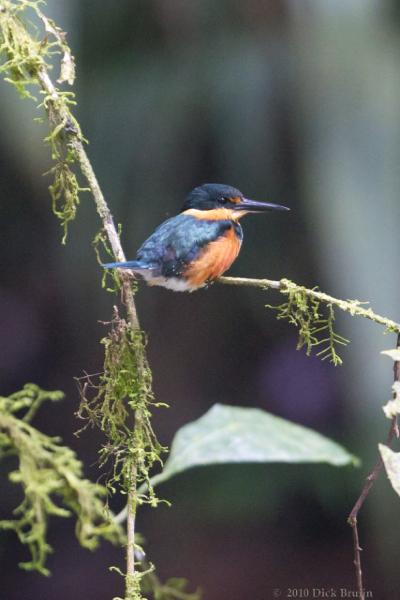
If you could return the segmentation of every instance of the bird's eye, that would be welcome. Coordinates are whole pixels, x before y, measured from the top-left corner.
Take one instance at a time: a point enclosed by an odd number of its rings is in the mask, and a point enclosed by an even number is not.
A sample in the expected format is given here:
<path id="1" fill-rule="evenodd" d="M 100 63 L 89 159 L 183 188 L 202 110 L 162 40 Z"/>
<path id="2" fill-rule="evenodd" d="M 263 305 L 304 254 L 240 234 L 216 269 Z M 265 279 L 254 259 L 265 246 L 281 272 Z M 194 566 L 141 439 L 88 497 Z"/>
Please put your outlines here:
<path id="1" fill-rule="evenodd" d="M 221 205 L 222 204 L 226 204 L 229 203 L 230 199 L 226 197 L 222 197 L 220 200 Z"/>

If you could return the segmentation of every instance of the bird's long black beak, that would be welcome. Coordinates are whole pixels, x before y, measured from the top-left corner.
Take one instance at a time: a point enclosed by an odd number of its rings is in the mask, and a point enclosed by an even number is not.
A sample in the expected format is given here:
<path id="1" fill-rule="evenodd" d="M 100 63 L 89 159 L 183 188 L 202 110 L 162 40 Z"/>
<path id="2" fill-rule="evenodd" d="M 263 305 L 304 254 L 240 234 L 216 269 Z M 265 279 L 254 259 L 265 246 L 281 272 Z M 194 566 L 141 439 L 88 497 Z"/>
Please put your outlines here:
<path id="1" fill-rule="evenodd" d="M 241 201 L 235 204 L 234 209 L 236 211 L 244 211 L 257 213 L 261 212 L 270 211 L 287 211 L 291 210 L 288 207 L 280 205 L 267 202 L 260 202 L 242 197 Z"/>

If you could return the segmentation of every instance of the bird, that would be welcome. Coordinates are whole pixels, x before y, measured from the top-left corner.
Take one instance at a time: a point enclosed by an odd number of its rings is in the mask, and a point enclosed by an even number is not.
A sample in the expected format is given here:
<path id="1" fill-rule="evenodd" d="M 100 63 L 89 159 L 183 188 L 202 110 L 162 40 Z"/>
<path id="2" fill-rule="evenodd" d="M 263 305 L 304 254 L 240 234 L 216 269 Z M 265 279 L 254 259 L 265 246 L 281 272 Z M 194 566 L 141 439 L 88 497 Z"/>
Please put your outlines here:
<path id="1" fill-rule="evenodd" d="M 241 191 L 229 185 L 215 183 L 206 183 L 195 188 L 189 193 L 179 214 L 163 222 L 138 249 L 135 260 L 102 264 L 105 269 L 128 269 L 152 286 L 160 286 L 174 291 L 191 292 L 207 286 L 218 278 L 228 269 L 238 256 L 243 240 L 243 231 L 239 221 L 245 215 L 249 213 L 261 214 L 266 211 L 286 211 L 291 210 L 284 206 L 267 202 L 260 202 L 245 198 Z"/>

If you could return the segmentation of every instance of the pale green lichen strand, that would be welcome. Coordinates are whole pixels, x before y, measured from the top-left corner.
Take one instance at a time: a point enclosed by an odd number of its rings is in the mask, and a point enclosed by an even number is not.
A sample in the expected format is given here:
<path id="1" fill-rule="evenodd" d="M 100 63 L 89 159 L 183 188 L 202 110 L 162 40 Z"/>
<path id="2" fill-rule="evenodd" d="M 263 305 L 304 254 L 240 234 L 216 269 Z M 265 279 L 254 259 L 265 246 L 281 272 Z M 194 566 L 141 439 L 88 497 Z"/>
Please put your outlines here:
<path id="1" fill-rule="evenodd" d="M 47 400 L 56 401 L 63 397 L 62 392 L 47 392 L 32 384 L 27 384 L 24 389 L 8 397 L 0 397 L 0 460 L 8 455 L 17 457 L 18 467 L 9 474 L 10 481 L 21 486 L 23 493 L 23 500 L 14 510 L 14 518 L 0 521 L 0 528 L 14 530 L 23 544 L 27 545 L 31 555 L 31 560 L 20 564 L 24 569 L 36 570 L 47 576 L 46 560 L 48 555 L 52 550 L 47 541 L 48 521 L 51 516 L 65 517 L 76 515 L 76 535 L 81 545 L 92 550 L 97 548 L 101 537 L 117 544 L 123 542 L 122 530 L 115 523 L 108 514 L 105 506 L 106 488 L 83 478 L 83 469 L 82 464 L 71 449 L 62 445 L 58 438 L 49 437 L 32 426 L 30 422 L 41 404 Z"/>
<path id="2" fill-rule="evenodd" d="M 158 443 L 151 424 L 151 409 L 161 405 L 154 402 L 151 372 L 145 356 L 145 339 L 142 331 L 135 329 L 119 316 L 116 307 L 109 334 L 102 341 L 105 350 L 104 365 L 104 372 L 95 379 L 91 377 L 85 377 L 79 380 L 81 392 L 81 401 L 78 416 L 86 421 L 85 428 L 89 425 L 98 427 L 104 434 L 105 440 L 99 453 L 101 467 L 109 466 L 109 474 L 106 485 L 111 494 L 118 490 L 128 497 L 128 539 L 127 554 L 132 543 L 131 560 L 137 548 L 135 536 L 129 534 L 130 527 L 134 527 L 137 507 L 144 502 L 156 507 L 159 502 L 150 481 L 151 471 L 156 463 L 162 464 L 162 453 L 167 450 Z M 129 564 L 125 575 L 126 600 L 141 600 L 141 581 L 145 574 L 140 563 L 135 564 L 135 568 L 129 568 Z M 138 486 L 143 482 L 146 492 L 138 492 Z"/>
<path id="3" fill-rule="evenodd" d="M 265 305 L 277 312 L 277 318 L 286 320 L 297 327 L 299 331 L 299 337 L 298 348 L 305 347 L 308 356 L 313 348 L 323 347 L 316 353 L 322 360 L 329 359 L 333 364 L 338 365 L 342 364 L 342 360 L 337 351 L 337 346 L 347 345 L 349 341 L 334 330 L 335 307 L 353 316 L 361 316 L 385 327 L 385 333 L 400 333 L 400 324 L 376 313 L 370 308 L 365 307 L 369 303 L 356 300 L 342 300 L 322 292 L 317 288 L 308 288 L 299 285 L 287 279 L 276 280 L 232 277 L 221 277 L 217 281 L 224 284 L 232 285 L 256 287 L 263 290 L 274 289 L 286 297 L 286 301 L 277 305 Z"/>
<path id="4" fill-rule="evenodd" d="M 337 345 L 346 345 L 349 341 L 334 331 L 334 323 L 335 317 L 332 303 L 324 304 L 322 300 L 312 295 L 308 294 L 306 289 L 285 280 L 285 286 L 281 291 L 287 298 L 286 302 L 279 305 L 265 305 L 276 311 L 278 320 L 286 320 L 298 329 L 298 340 L 297 349 L 305 348 L 306 354 L 310 355 L 313 349 L 317 349 L 317 356 L 324 360 L 328 359 L 336 366 L 342 364 L 342 360 L 337 351 Z"/>
<path id="5" fill-rule="evenodd" d="M 79 185 L 73 166 L 77 161 L 77 154 L 69 139 L 83 139 L 79 126 L 70 109 L 75 103 L 73 93 L 55 88 L 50 94 L 46 85 L 47 71 L 52 69 L 51 59 L 56 54 L 61 55 L 61 67 L 58 82 L 73 84 L 75 68 L 73 56 L 66 41 L 65 33 L 41 13 L 39 7 L 43 2 L 22 0 L 18 2 L 7 0 L 0 0 L 0 72 L 4 73 L 5 79 L 17 89 L 21 96 L 36 100 L 33 92 L 36 88 L 43 98 L 39 106 L 45 109 L 48 115 L 51 130 L 45 140 L 50 145 L 52 161 L 56 164 L 47 172 L 53 176 L 53 181 L 49 188 L 52 199 L 53 212 L 60 220 L 64 231 L 62 240 L 65 244 L 69 224 L 75 217 L 79 201 L 79 193 L 86 190 Z M 30 27 L 20 19 L 20 13 L 30 9 L 36 22 Z"/>
<path id="6" fill-rule="evenodd" d="M 85 427 L 89 424 L 97 426 L 105 435 L 105 442 L 100 452 L 100 464 L 104 465 L 112 460 L 113 469 L 107 485 L 113 492 L 118 482 L 127 494 L 131 487 L 132 465 L 136 467 L 137 485 L 145 481 L 148 485 L 148 493 L 137 498 L 138 503 L 148 502 L 154 506 L 158 502 L 150 484 L 150 471 L 156 462 L 161 463 L 161 455 L 166 449 L 161 446 L 157 440 L 151 425 L 151 409 L 162 405 L 154 402 L 151 372 L 146 360 L 144 350 L 145 344 L 143 332 L 134 330 L 124 319 L 120 318 L 116 308 L 110 332 L 101 342 L 105 347 L 104 371 L 95 381 L 88 376 L 80 380 L 81 392 L 81 401 L 78 416 L 87 421 Z M 135 420 L 140 419 L 140 426 L 134 426 Z"/>

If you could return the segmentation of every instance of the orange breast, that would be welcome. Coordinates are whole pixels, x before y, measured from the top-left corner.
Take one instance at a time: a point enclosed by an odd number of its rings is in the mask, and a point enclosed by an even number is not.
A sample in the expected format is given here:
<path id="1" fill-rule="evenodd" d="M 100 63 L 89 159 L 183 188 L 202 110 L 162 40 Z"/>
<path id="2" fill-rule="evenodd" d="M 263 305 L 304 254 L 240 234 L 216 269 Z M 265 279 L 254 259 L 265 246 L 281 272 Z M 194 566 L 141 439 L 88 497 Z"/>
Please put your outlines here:
<path id="1" fill-rule="evenodd" d="M 241 245 L 241 241 L 236 234 L 232 226 L 225 234 L 216 240 L 208 244 L 201 252 L 198 258 L 192 262 L 184 274 L 191 287 L 195 288 L 200 287 L 210 280 L 214 280 L 223 274 L 232 264 L 238 255 Z"/>

